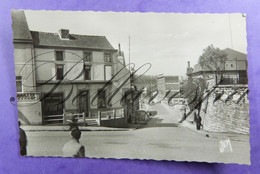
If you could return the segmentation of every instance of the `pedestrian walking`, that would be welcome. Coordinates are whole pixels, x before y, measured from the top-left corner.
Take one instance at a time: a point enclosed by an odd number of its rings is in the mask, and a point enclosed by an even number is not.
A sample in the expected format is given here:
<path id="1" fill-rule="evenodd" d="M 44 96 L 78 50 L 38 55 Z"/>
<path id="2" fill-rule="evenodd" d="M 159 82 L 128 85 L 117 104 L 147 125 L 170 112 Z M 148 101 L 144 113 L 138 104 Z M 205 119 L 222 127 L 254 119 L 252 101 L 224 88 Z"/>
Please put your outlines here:
<path id="1" fill-rule="evenodd" d="M 19 137 L 20 151 L 20 155 L 23 156 L 27 155 L 27 147 L 26 149 L 27 143 L 27 137 L 25 131 L 19 126 L 21 126 L 21 122 L 19 121 L 18 120 L 19 130 Z"/>
<path id="2" fill-rule="evenodd" d="M 63 153 L 64 157 L 75 157 L 79 158 L 81 157 L 85 157 L 85 150 L 84 146 L 79 143 L 79 139 L 81 138 L 81 131 L 78 129 L 75 128 L 71 130 L 71 136 L 72 136 L 71 140 L 64 145 L 63 149 Z"/>
<path id="3" fill-rule="evenodd" d="M 202 128 L 203 128 L 202 122 L 201 124 L 202 119 L 198 114 L 197 116 L 195 112 L 196 122 L 196 126 L 197 130 L 200 130 Z"/>

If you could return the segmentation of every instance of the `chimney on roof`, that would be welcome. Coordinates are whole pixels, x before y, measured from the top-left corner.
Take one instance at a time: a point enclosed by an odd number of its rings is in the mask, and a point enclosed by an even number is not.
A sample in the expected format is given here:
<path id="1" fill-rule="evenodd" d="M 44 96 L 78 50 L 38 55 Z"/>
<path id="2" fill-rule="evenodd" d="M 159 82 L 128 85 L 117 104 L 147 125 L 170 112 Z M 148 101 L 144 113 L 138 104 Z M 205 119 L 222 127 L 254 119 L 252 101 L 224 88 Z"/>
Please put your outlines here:
<path id="1" fill-rule="evenodd" d="M 188 61 L 188 66 L 186 72 L 186 74 L 189 76 L 192 72 L 193 70 L 194 69 L 190 67 L 190 61 Z"/>
<path id="2" fill-rule="evenodd" d="M 60 38 L 63 39 L 69 39 L 69 30 L 67 29 L 60 29 L 59 32 Z"/>
<path id="3" fill-rule="evenodd" d="M 120 43 L 118 44 L 119 48 L 119 56 L 121 56 L 121 50 Z"/>
<path id="4" fill-rule="evenodd" d="M 118 52 L 118 59 L 125 67 L 125 60 L 123 55 L 121 51 L 121 47 L 119 42 L 118 47 L 119 47 Z"/>

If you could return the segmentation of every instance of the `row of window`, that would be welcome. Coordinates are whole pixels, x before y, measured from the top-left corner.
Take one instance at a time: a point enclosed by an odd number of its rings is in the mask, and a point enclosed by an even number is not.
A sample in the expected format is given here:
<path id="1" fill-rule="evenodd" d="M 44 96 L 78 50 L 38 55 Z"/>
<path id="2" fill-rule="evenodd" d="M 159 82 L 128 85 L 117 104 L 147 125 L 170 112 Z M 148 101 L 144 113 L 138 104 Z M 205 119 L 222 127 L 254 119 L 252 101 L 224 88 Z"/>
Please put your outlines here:
<path id="1" fill-rule="evenodd" d="M 62 64 L 56 64 L 56 80 L 62 80 L 64 75 L 64 65 Z M 84 80 L 91 80 L 91 66 L 89 65 L 84 65 Z M 112 76 L 112 66 L 105 66 L 105 70 L 104 75 L 105 79 L 103 80 L 110 80 Z M 16 76 L 16 84 L 17 92 L 22 92 L 22 76 Z"/>
<path id="2" fill-rule="evenodd" d="M 93 60 L 92 52 L 84 52 L 83 55 L 83 61 L 88 62 L 94 61 Z M 64 51 L 56 51 L 56 61 L 63 61 L 64 59 Z M 104 53 L 104 62 L 112 62 L 112 54 L 110 53 Z"/>
<path id="3" fill-rule="evenodd" d="M 61 80 L 63 79 L 64 71 L 64 65 L 62 64 L 56 64 L 56 80 Z M 84 65 L 84 80 L 91 80 L 91 65 Z M 112 66 L 107 66 L 106 64 L 104 74 L 105 79 L 103 80 L 110 80 L 112 76 Z"/>
<path id="4" fill-rule="evenodd" d="M 230 65 L 231 69 L 233 66 L 233 64 L 228 64 L 226 62 L 226 67 L 228 67 Z"/>

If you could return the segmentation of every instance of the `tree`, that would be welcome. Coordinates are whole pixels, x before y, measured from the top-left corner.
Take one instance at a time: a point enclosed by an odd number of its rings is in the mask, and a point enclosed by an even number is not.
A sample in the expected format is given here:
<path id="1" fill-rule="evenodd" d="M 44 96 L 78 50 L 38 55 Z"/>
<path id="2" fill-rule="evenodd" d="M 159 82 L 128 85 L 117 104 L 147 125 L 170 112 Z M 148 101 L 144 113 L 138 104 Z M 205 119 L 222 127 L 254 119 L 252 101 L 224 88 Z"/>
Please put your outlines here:
<path id="1" fill-rule="evenodd" d="M 190 109 L 192 111 L 197 109 L 198 113 L 198 114 L 195 118 L 195 115 L 194 116 L 194 120 L 198 120 L 197 118 L 200 118 L 200 112 L 202 104 L 202 100 L 205 92 L 207 88 L 207 85 L 204 79 L 202 78 L 198 78 L 194 79 L 191 77 L 189 77 L 188 80 L 186 80 L 182 82 L 181 91 L 180 91 L 182 96 L 187 99 L 188 105 L 188 106 Z M 180 119 L 180 123 L 186 119 L 189 115 L 188 113 L 181 121 Z M 196 124 L 198 124 L 197 121 L 196 122 Z M 195 114 L 197 113 L 193 113 Z"/>
<path id="2" fill-rule="evenodd" d="M 214 45 L 211 45 L 204 49 L 202 54 L 199 58 L 199 63 L 203 70 L 208 71 L 213 71 L 215 75 L 215 83 L 218 83 L 218 76 L 220 76 L 222 78 L 224 67 L 225 69 L 225 63 L 227 59 L 227 54 L 222 50 L 213 46 Z"/>
<path id="3" fill-rule="evenodd" d="M 189 76 L 188 80 L 187 80 L 182 83 L 181 90 L 181 95 L 185 98 L 187 99 L 188 105 L 191 111 L 192 110 L 196 109 L 200 110 L 200 103 L 202 100 L 204 93 L 205 89 L 207 89 L 207 85 L 204 79 L 200 78 L 194 79 L 190 77 Z"/>

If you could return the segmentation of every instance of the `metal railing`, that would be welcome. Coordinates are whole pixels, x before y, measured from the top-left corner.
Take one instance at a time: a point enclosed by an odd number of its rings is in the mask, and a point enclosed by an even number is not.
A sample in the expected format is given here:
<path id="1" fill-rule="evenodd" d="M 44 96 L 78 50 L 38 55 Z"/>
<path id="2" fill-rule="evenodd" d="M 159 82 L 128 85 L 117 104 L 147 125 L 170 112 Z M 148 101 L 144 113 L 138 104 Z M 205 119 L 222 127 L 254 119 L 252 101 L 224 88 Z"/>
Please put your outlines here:
<path id="1" fill-rule="evenodd" d="M 86 123 L 86 116 L 85 112 L 81 113 L 65 113 L 65 112 L 64 110 L 63 117 L 63 124 L 70 123 L 74 122 L 73 121 L 73 119 L 75 119 L 77 123 Z"/>
<path id="2" fill-rule="evenodd" d="M 17 93 L 17 99 L 18 101 L 25 100 L 39 100 L 40 96 L 41 95 L 37 92 L 25 92 L 23 93 Z"/>
<path id="3" fill-rule="evenodd" d="M 248 83 L 248 79 L 244 77 L 241 77 L 237 78 L 223 78 L 223 82 L 222 80 L 221 85 L 237 84 L 247 84 Z"/>
<path id="4" fill-rule="evenodd" d="M 65 109 L 63 109 L 63 113 L 59 115 L 50 115 L 44 116 L 44 120 L 45 124 L 59 123 L 60 124 L 68 124 L 73 122 L 74 119 L 77 124 L 85 124 L 89 125 L 90 123 L 93 124 L 100 125 L 101 120 L 107 120 L 123 118 L 124 116 L 124 109 L 122 108 L 116 108 L 112 109 L 103 111 L 98 111 L 98 118 L 86 118 L 86 112 L 78 113 L 65 112 Z"/>
<path id="5" fill-rule="evenodd" d="M 102 111 L 98 111 L 98 117 L 99 123 L 100 125 L 100 121 L 103 120 L 108 120 L 122 118 L 124 117 L 124 108 L 113 108 L 112 110 L 110 109 L 111 110 Z"/>

